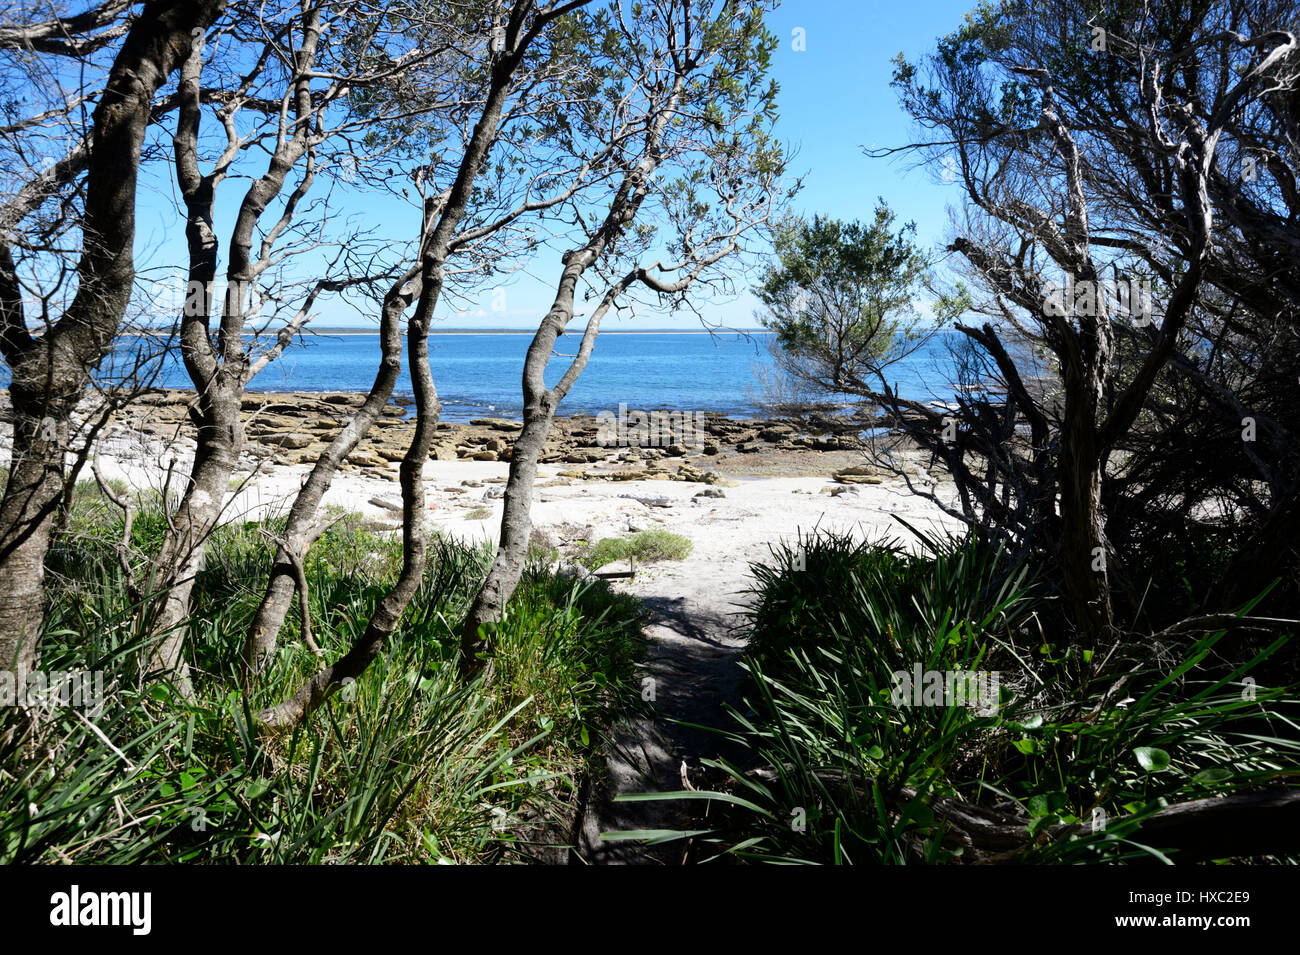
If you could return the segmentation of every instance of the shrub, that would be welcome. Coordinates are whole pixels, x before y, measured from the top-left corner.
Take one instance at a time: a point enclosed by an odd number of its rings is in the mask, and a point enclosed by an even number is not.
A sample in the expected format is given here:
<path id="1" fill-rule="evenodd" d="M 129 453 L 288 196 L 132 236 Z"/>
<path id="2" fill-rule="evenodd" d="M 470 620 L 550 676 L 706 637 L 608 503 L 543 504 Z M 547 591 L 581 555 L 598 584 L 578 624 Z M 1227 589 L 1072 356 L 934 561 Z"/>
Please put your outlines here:
<path id="1" fill-rule="evenodd" d="M 64 707 L 0 740 L 0 862 L 277 864 L 512 861 L 536 857 L 538 844 L 564 845 L 583 778 L 602 768 L 596 745 L 617 714 L 639 698 L 633 683 L 644 611 L 639 602 L 597 583 L 555 577 L 531 567 L 499 626 L 498 665 L 491 681 L 460 685 L 455 671 L 459 623 L 491 559 L 488 550 L 433 539 L 426 578 L 387 650 L 355 685 L 334 697 L 307 725 L 286 736 L 259 736 L 251 714 L 291 693 L 320 663 L 298 640 L 296 615 L 291 614 L 265 679 L 250 696 L 238 688 L 239 650 L 269 569 L 271 546 L 255 524 L 225 526 L 212 538 L 196 588 L 187 644 L 198 699 L 187 704 L 158 683 L 137 684 L 143 637 L 117 561 L 121 527 L 106 518 L 56 542 L 50 557 L 64 582 L 55 587 L 41 654 L 45 668 L 101 670 L 106 676 L 104 712 L 91 717 Z M 344 516 L 320 539 L 306 563 L 315 638 L 332 659 L 347 650 L 396 572 L 400 541 L 368 530 L 360 519 Z M 148 511 L 137 522 L 134 559 L 144 567 L 164 519 Z"/>
<path id="2" fill-rule="evenodd" d="M 619 560 L 633 559 L 647 563 L 671 560 L 680 560 L 690 556 L 692 545 L 688 538 L 660 529 L 650 529 L 636 533 L 629 538 L 608 538 L 598 541 L 578 557 L 579 562 L 592 570 Z"/>

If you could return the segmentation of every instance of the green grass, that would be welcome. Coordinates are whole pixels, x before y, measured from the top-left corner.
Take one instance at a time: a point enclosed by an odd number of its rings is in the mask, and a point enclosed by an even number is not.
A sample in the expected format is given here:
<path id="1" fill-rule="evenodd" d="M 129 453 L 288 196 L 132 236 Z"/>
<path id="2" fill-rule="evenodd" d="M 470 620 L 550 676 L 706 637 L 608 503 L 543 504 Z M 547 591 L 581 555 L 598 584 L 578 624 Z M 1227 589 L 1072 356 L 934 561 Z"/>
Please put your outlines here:
<path id="1" fill-rule="evenodd" d="M 142 613 L 127 597 L 116 550 L 121 520 L 88 496 L 49 555 L 53 591 L 42 652 L 43 668 L 103 671 L 108 701 L 92 727 L 67 708 L 50 710 L 48 719 L 0 748 L 0 862 L 116 864 L 160 863 L 283 864 L 506 862 L 536 858 L 541 846 L 564 845 L 583 781 L 602 770 L 598 742 L 619 713 L 639 702 L 635 679 L 644 611 L 639 601 L 597 583 L 555 578 L 531 565 L 497 628 L 498 661 L 491 683 L 457 684 L 458 625 L 489 563 L 490 552 L 433 539 L 425 579 L 387 650 L 357 683 L 336 696 L 303 727 L 290 735 L 259 736 L 252 713 L 289 695 L 320 663 L 300 642 L 296 607 L 284 625 L 279 648 L 262 683 L 248 696 L 240 689 L 238 656 L 270 566 L 269 545 L 254 523 L 224 527 L 212 539 L 195 590 L 186 643 L 198 700 L 187 706 L 161 684 L 138 684 Z M 395 535 L 373 534 L 356 515 L 346 515 L 327 531 L 306 560 L 314 636 L 331 660 L 346 652 L 400 568 L 400 542 Z M 142 572 L 166 525 L 158 511 L 145 510 L 132 531 L 132 563 Z"/>
<path id="2" fill-rule="evenodd" d="M 633 534 L 630 538 L 607 538 L 598 541 L 577 557 L 578 561 L 591 570 L 617 561 L 631 559 L 644 563 L 685 559 L 692 551 L 692 544 L 687 538 L 661 529 L 650 529 Z"/>
<path id="3" fill-rule="evenodd" d="M 464 518 L 470 520 L 482 520 L 490 517 L 492 513 L 492 509 L 484 506 L 478 506 L 471 509 L 464 514 Z"/>

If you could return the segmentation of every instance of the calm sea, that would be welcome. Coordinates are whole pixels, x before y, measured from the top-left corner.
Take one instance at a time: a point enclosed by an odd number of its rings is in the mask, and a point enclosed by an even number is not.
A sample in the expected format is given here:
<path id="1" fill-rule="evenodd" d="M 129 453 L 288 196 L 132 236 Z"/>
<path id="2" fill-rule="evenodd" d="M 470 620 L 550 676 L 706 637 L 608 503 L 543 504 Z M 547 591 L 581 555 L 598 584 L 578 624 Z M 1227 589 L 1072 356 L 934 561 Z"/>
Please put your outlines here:
<path id="1" fill-rule="evenodd" d="M 560 414 L 595 413 L 625 404 L 630 409 L 668 409 L 686 411 L 714 411 L 738 417 L 760 416 L 761 372 L 773 363 L 767 349 L 770 336 L 764 333 L 715 335 L 645 332 L 600 335 L 587 368 L 561 405 Z M 532 333 L 434 334 L 430 340 L 431 362 L 445 421 L 483 416 L 519 417 L 522 408 L 521 385 L 522 364 Z M 322 331 L 291 348 L 254 378 L 249 391 L 364 392 L 370 387 L 380 353 L 378 334 L 331 335 Z M 945 335 L 891 369 L 890 379 L 905 396 L 923 401 L 951 398 L 945 370 L 949 360 Z M 569 361 L 563 355 L 577 352 L 578 335 L 560 338 L 546 377 L 549 386 L 558 381 Z M 156 384 L 162 387 L 192 387 L 175 354 L 165 357 Z M 396 394 L 411 396 L 410 376 L 404 366 Z M 138 343 L 124 340 L 117 353 L 118 365 Z"/>

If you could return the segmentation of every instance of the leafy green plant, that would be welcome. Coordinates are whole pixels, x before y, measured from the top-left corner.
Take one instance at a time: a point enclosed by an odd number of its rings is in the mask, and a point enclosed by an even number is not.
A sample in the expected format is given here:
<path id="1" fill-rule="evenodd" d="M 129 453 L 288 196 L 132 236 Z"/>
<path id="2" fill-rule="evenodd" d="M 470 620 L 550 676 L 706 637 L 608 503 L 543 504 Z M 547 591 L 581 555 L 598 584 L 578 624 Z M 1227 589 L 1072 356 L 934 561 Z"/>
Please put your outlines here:
<path id="1" fill-rule="evenodd" d="M 673 799 L 701 809 L 685 829 L 605 834 L 607 838 L 655 841 L 690 838 L 700 858 L 813 863 L 960 862 L 1012 851 L 1018 861 L 1107 862 L 1178 858 L 1178 847 L 1144 842 L 1143 823 L 1172 803 L 1273 788 L 1300 773 L 1295 686 L 1257 688 L 1246 679 L 1294 637 L 1282 633 L 1255 656 L 1223 674 L 1205 670 L 1224 634 L 1220 631 L 1163 650 L 1141 639 L 1119 645 L 1094 666 L 1071 666 L 1041 649 L 1051 646 L 1037 625 L 1038 611 L 1050 596 L 1026 566 L 973 539 L 922 538 L 924 553 L 908 553 L 897 542 L 865 543 L 826 532 L 793 545 L 776 546 L 771 562 L 754 567 L 749 691 L 730 728 L 714 728 L 740 756 L 704 761 L 708 773 L 694 792 L 641 794 L 630 799 Z M 920 705 L 897 693 L 900 672 L 998 672 L 996 706 Z M 996 839 L 979 843 L 995 827 Z"/>
<path id="2" fill-rule="evenodd" d="M 692 548 L 691 542 L 683 536 L 661 529 L 648 529 L 634 534 L 629 538 L 606 538 L 598 541 L 577 557 L 578 561 L 592 570 L 617 561 L 631 559 L 646 563 L 684 559 L 690 555 Z"/>
<path id="3" fill-rule="evenodd" d="M 13 722 L 0 754 L 0 862 L 298 864 L 516 861 L 565 842 L 581 781 L 601 766 L 595 747 L 618 713 L 638 700 L 633 685 L 644 611 L 639 602 L 598 583 L 553 577 L 540 566 L 530 568 L 500 626 L 498 668 L 490 681 L 461 685 L 455 672 L 458 626 L 492 555 L 435 537 L 421 587 L 387 653 L 303 727 L 285 736 L 262 735 L 252 714 L 294 690 L 320 663 L 298 640 L 297 621 L 291 615 L 267 674 L 251 696 L 239 689 L 240 642 L 260 598 L 277 523 L 226 525 L 210 540 L 188 625 L 197 699 L 186 704 L 160 684 L 137 682 L 145 637 L 139 619 L 151 597 L 135 603 L 127 593 L 118 554 L 121 516 L 106 512 L 59 539 L 50 556 L 55 585 L 41 657 L 48 669 L 95 669 L 105 674 L 106 700 L 100 714 L 55 707 L 34 723 Z M 400 544 L 392 536 L 372 532 L 358 516 L 343 514 L 318 542 L 306 563 L 314 634 L 328 656 L 344 653 L 396 571 Z M 131 544 L 131 563 L 143 571 L 166 518 L 148 508 L 139 515 Z"/>

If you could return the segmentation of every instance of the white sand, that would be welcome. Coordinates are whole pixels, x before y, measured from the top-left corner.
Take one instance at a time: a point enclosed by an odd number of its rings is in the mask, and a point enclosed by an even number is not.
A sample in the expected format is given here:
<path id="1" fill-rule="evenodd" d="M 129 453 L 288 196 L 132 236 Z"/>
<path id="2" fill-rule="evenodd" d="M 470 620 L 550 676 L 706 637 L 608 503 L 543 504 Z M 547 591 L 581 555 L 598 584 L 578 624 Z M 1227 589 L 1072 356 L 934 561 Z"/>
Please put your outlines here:
<path id="1" fill-rule="evenodd" d="M 538 486 L 532 513 L 534 525 L 559 545 L 578 537 L 590 542 L 658 526 L 690 538 L 694 552 L 686 560 L 638 568 L 637 579 L 626 588 L 646 596 L 713 594 L 711 603 L 740 586 L 750 562 L 767 558 L 769 542 L 790 541 L 817 528 L 832 529 L 867 538 L 912 538 L 895 515 L 924 530 L 958 526 L 935 505 L 910 492 L 901 481 L 856 485 L 834 498 L 825 491 L 838 486 L 827 477 L 741 478 L 738 486 L 721 488 L 725 498 L 696 497 L 707 485 L 674 481 L 575 481 L 569 486 Z M 502 509 L 500 497 L 509 466 L 506 462 L 429 461 L 424 471 L 429 522 L 454 538 L 473 541 L 496 540 Z M 174 458 L 172 489 L 177 494 L 191 463 L 184 447 L 172 450 L 124 429 L 112 429 L 100 446 L 98 462 L 104 477 L 121 479 L 134 489 L 162 489 L 169 461 Z M 225 515 L 229 521 L 255 520 L 287 510 L 310 471 L 309 466 L 268 465 L 252 474 L 257 459 L 246 456 Z M 323 502 L 397 528 L 400 523 L 400 491 L 394 464 L 389 479 L 358 470 L 338 472 Z M 540 465 L 538 485 L 546 485 L 570 465 Z M 464 516 L 475 507 L 490 509 L 489 516 L 474 521 Z M 634 498 L 667 498 L 668 507 L 649 506 Z M 463 487 L 465 481 L 484 483 L 481 487 Z M 394 508 L 373 503 L 377 498 L 389 502 Z"/>

